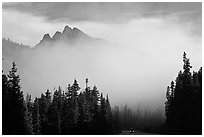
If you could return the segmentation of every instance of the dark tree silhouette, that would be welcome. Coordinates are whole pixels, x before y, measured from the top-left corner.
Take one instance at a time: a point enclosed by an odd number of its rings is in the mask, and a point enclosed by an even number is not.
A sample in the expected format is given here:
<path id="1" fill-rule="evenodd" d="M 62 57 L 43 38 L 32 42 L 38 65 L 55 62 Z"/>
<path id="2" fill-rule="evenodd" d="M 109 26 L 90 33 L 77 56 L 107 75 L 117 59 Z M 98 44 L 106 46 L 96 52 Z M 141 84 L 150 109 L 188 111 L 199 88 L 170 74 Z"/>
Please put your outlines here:
<path id="1" fill-rule="evenodd" d="M 51 103 L 51 93 L 48 89 L 45 93 L 45 95 L 43 94 L 41 94 L 41 98 L 39 98 L 39 110 L 40 118 L 41 134 L 49 134 L 50 131 L 49 128 L 46 127 L 49 127 L 48 122 L 48 118 L 49 112 L 48 114 L 48 109 Z"/>
<path id="2" fill-rule="evenodd" d="M 202 68 L 197 72 L 193 72 L 193 76 L 190 70 L 192 67 L 190 64 L 190 59 L 186 57 L 186 53 L 184 51 L 183 58 L 183 71 L 180 71 L 176 79 L 175 86 L 173 81 L 171 82 L 171 86 L 167 88 L 167 91 L 166 96 L 167 100 L 165 104 L 166 118 L 166 123 L 168 131 L 169 131 L 173 134 L 201 134 L 202 132 L 202 79 Z"/>
<path id="3" fill-rule="evenodd" d="M 80 90 L 80 86 L 75 78 L 73 85 L 68 84 L 67 90 L 63 92 L 60 87 L 52 93 L 48 90 L 32 102 L 31 96 L 27 94 L 24 101 L 23 93 L 20 89 L 20 79 L 16 72 L 17 70 L 14 62 L 12 70 L 9 73 L 8 78 L 4 73 L 2 76 L 2 96 L 3 124 L 3 134 L 33 134 L 37 135 L 64 134 L 88 134 L 92 135 L 111 134 L 118 134 L 122 130 L 128 130 L 131 128 L 147 131 L 151 131 L 155 130 L 156 125 L 160 125 L 161 123 L 160 113 L 141 113 L 139 109 L 135 112 L 126 105 L 120 109 L 117 107 L 111 109 L 110 101 L 108 95 L 104 97 L 103 93 L 100 93 L 96 86 L 92 88 L 88 86 L 88 79 L 86 79 L 86 85 L 84 89 Z M 194 72 L 192 80 L 195 86 L 193 88 L 199 93 L 194 96 L 199 100 L 194 100 L 197 105 L 199 106 L 200 93 L 201 87 L 200 88 L 202 69 L 198 72 Z M 174 114 L 170 107 L 174 98 L 173 93 L 176 97 L 176 88 L 180 88 L 176 85 L 181 81 L 179 77 L 175 85 L 173 81 L 168 89 L 170 91 L 167 93 L 169 97 L 173 98 L 168 100 L 166 110 Z M 197 116 L 200 117 L 200 110 L 194 108 Z M 198 117 L 195 121 L 200 121 Z"/>
<path id="4" fill-rule="evenodd" d="M 33 126 L 33 131 L 35 135 L 40 135 L 41 133 L 41 125 L 40 120 L 39 105 L 39 98 L 35 98 L 33 105 L 32 117 L 33 121 L 32 120 Z"/>
<path id="5" fill-rule="evenodd" d="M 4 74 L 2 74 L 2 128 L 3 134 L 10 134 L 10 125 L 12 121 L 11 122 L 10 115 L 11 115 L 10 112 L 9 97 L 9 92 L 8 81 L 8 77 Z"/>
<path id="6" fill-rule="evenodd" d="M 78 84 L 76 79 L 75 79 L 73 84 L 71 87 L 69 83 L 68 87 L 68 91 L 67 95 L 68 101 L 67 99 L 68 103 L 68 107 L 69 111 L 68 112 L 68 121 L 69 121 L 68 123 L 70 127 L 69 129 L 71 134 L 74 134 L 76 131 L 77 126 L 79 118 L 79 114 L 78 101 L 78 90 L 80 89 L 79 84 Z"/>
<path id="7" fill-rule="evenodd" d="M 34 134 L 33 129 L 33 124 L 32 123 L 33 119 L 32 118 L 33 104 L 31 101 L 31 95 L 27 94 L 26 97 L 25 103 L 26 107 L 26 113 L 25 111 L 26 116 L 25 114 L 25 120 L 28 132 L 28 134 L 31 133 L 29 134 Z"/>
<path id="8" fill-rule="evenodd" d="M 21 90 L 20 84 L 20 80 L 19 75 L 16 74 L 17 70 L 16 65 L 14 62 L 11 71 L 9 71 L 8 80 L 7 77 L 4 75 L 2 76 L 3 80 L 2 79 L 3 85 L 2 93 L 3 91 L 3 111 L 5 110 L 5 112 L 3 112 L 3 119 L 5 118 L 3 125 L 3 134 L 13 134 L 17 135 L 26 134 L 32 134 L 32 127 L 29 127 L 32 125 L 29 125 L 28 120 L 27 110 L 26 107 L 23 95 L 23 93 Z"/>

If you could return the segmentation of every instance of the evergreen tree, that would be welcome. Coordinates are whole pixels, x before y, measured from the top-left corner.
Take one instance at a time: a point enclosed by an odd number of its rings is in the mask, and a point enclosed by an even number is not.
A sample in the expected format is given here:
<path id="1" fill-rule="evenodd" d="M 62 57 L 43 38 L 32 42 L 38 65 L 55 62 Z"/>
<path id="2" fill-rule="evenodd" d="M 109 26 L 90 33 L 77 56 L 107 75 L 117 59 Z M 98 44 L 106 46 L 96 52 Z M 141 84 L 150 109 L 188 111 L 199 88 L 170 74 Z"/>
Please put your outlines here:
<path id="1" fill-rule="evenodd" d="M 101 130 L 101 134 L 106 134 L 107 130 L 106 132 L 107 129 L 106 128 L 107 123 L 106 118 L 106 103 L 105 98 L 104 98 L 102 93 L 101 92 L 100 99 L 100 120 L 99 125 L 100 123 L 100 128 L 99 129 Z"/>
<path id="2" fill-rule="evenodd" d="M 102 92 L 100 97 L 99 92 L 95 85 L 92 90 L 88 85 L 88 79 L 86 79 L 86 85 L 85 90 L 78 94 L 80 89 L 79 85 L 75 79 L 72 86 L 68 85 L 68 89 L 66 92 L 62 91 L 60 87 L 54 92 L 52 100 L 51 92 L 48 90 L 39 98 L 35 98 L 33 103 L 31 99 L 31 95 L 27 94 L 24 101 L 23 93 L 20 86 L 20 80 L 19 75 L 16 75 L 17 69 L 14 62 L 12 69 L 9 73 L 8 77 L 2 73 L 2 103 L 3 119 L 2 124 L 3 134 L 33 134 L 37 135 L 44 134 L 42 135 L 49 134 L 110 134 L 112 127 L 112 115 L 110 103 L 108 96 L 104 99 Z"/>
<path id="3" fill-rule="evenodd" d="M 79 115 L 78 100 L 78 91 L 80 88 L 78 84 L 76 79 L 75 79 L 73 84 L 72 86 L 68 85 L 67 99 L 67 103 L 69 104 L 66 104 L 67 106 L 68 111 L 65 113 L 67 113 L 67 117 L 66 121 L 67 121 L 69 125 L 67 125 L 68 130 L 70 130 L 70 134 L 71 134 L 75 133 L 77 125 L 78 125 Z"/>
<path id="4" fill-rule="evenodd" d="M 111 112 L 111 108 L 108 96 L 107 94 L 106 101 L 106 116 L 105 114 L 106 120 L 106 127 L 107 133 L 111 133 L 112 128 L 111 117 L 112 119 Z"/>
<path id="5" fill-rule="evenodd" d="M 11 71 L 9 71 L 8 80 L 8 87 L 9 103 L 9 107 L 10 119 L 11 120 L 7 121 L 12 123 L 8 123 L 9 127 L 5 133 L 8 134 L 13 134 L 17 135 L 24 134 L 29 134 L 25 131 L 27 131 L 26 127 L 27 127 L 25 118 L 26 116 L 26 107 L 24 103 L 23 93 L 21 90 L 20 84 L 20 80 L 19 75 L 16 74 L 17 70 L 16 65 L 14 62 Z"/>
<path id="6" fill-rule="evenodd" d="M 176 79 L 176 83 L 175 86 L 173 81 L 171 82 L 171 86 L 167 90 L 166 98 L 167 98 L 165 109 L 166 113 L 166 124 L 169 131 L 172 131 L 172 133 L 191 134 L 200 134 L 201 132 L 201 122 L 200 122 L 202 118 L 202 93 L 201 89 L 203 85 L 199 83 L 198 76 L 199 72 L 194 72 L 192 76 L 192 74 L 190 70 L 192 67 L 190 64 L 190 60 L 186 57 L 186 53 L 184 51 L 183 58 L 183 71 L 180 71 Z"/>
<path id="7" fill-rule="evenodd" d="M 11 134 L 9 133 L 10 129 L 10 123 L 12 122 L 10 118 L 11 116 L 10 111 L 10 107 L 11 107 L 9 103 L 9 94 L 8 79 L 6 75 L 4 74 L 2 74 L 2 133 L 5 134 Z"/>
<path id="8" fill-rule="evenodd" d="M 50 128 L 51 134 L 61 134 L 61 124 L 62 118 L 61 120 L 62 114 L 62 91 L 60 87 L 59 86 L 58 91 L 57 89 L 54 93 L 52 102 L 48 110 L 49 115 L 48 116 L 48 120 Z"/>
<path id="9" fill-rule="evenodd" d="M 193 124 L 192 129 L 193 131 L 198 134 L 202 134 L 202 68 L 200 68 L 199 71 L 194 73 L 193 78 L 193 90 L 194 95 L 192 101 L 192 111 L 194 119 L 192 121 L 192 126 Z"/>
<path id="10" fill-rule="evenodd" d="M 85 95 L 86 94 L 81 92 L 79 95 L 79 120 L 78 127 L 80 132 L 82 132 L 79 134 L 90 134 L 91 132 L 90 128 L 91 120 L 92 120 L 91 117 L 89 108 L 88 103 L 85 96 Z"/>
<path id="11" fill-rule="evenodd" d="M 99 132 L 97 131 L 101 129 L 98 128 L 98 126 L 100 123 L 99 116 L 100 118 L 99 114 L 100 116 L 99 111 L 99 92 L 96 86 L 94 86 L 91 92 L 91 101 L 92 99 L 91 108 L 91 114 L 93 123 L 93 127 L 94 131 Z"/>
<path id="12" fill-rule="evenodd" d="M 91 112 L 93 113 L 92 116 L 94 118 L 96 113 L 98 112 L 99 108 L 99 101 L 98 103 L 99 99 L 99 91 L 98 91 L 96 86 L 95 85 L 91 91 L 91 99 L 92 103 L 90 104 L 91 106 Z"/>
<path id="13" fill-rule="evenodd" d="M 26 111 L 25 115 L 26 113 L 25 119 L 26 123 L 27 127 L 26 125 L 27 133 L 28 134 L 35 134 L 33 132 L 33 128 L 32 121 L 33 121 L 32 117 L 33 103 L 31 101 L 31 94 L 30 96 L 27 92 L 25 103 L 26 107 Z"/>
<path id="14" fill-rule="evenodd" d="M 46 127 L 49 127 L 48 122 L 48 115 L 51 115 L 48 113 L 48 109 L 51 103 L 51 93 L 48 89 L 45 93 L 45 95 L 43 94 L 41 94 L 41 98 L 39 100 L 39 107 L 40 121 L 41 127 L 40 125 L 41 129 L 41 134 L 49 134 L 50 130 Z"/>
<path id="15" fill-rule="evenodd" d="M 115 107 L 112 112 L 112 121 L 111 119 L 113 127 L 113 132 L 116 133 L 120 131 L 120 124 L 121 126 L 120 121 L 120 117 L 119 113 L 120 115 L 119 107 L 115 106 Z"/>
<path id="16" fill-rule="evenodd" d="M 35 135 L 40 135 L 41 133 L 41 125 L 40 120 L 39 105 L 39 98 L 35 98 L 33 108 L 33 115 L 32 113 L 33 121 L 33 130 Z"/>
<path id="17" fill-rule="evenodd" d="M 69 134 L 71 134 L 71 123 L 70 116 L 70 112 L 69 108 L 70 110 L 70 105 L 71 105 L 69 101 L 70 100 L 69 96 L 69 92 L 65 92 L 64 94 L 63 92 L 63 96 L 62 111 L 62 120 L 61 127 L 62 133 L 60 133 L 64 135 Z M 68 87 L 70 86 L 69 84 Z"/>

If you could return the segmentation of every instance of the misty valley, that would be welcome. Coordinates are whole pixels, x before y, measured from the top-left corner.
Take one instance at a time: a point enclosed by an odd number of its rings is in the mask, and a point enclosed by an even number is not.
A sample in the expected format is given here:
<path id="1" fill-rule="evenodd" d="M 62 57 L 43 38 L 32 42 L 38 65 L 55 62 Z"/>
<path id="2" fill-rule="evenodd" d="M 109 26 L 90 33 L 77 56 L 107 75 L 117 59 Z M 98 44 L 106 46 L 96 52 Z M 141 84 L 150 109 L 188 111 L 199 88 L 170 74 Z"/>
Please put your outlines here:
<path id="1" fill-rule="evenodd" d="M 185 52 L 181 53 L 175 61 L 182 60 L 182 64 L 183 69 L 178 72 L 170 73 L 176 76 L 174 80 L 165 85 L 166 89 L 162 91 L 155 92 L 162 89 L 153 86 L 162 84 L 162 78 L 166 79 L 169 72 L 162 72 L 152 75 L 156 69 L 161 70 L 165 68 L 162 63 L 157 68 L 152 64 L 147 64 L 148 61 L 153 62 L 152 57 L 146 57 L 142 52 L 127 50 L 120 46 L 114 46 L 106 40 L 92 37 L 86 34 L 78 28 L 72 28 L 65 26 L 63 32 L 57 31 L 51 38 L 50 34 L 45 34 L 42 39 L 35 47 L 31 47 L 14 42 L 10 39 L 2 38 L 2 134 L 7 135 L 122 135 L 145 134 L 149 135 L 154 134 L 202 134 L 202 67 L 197 71 L 192 72 L 191 67 L 190 60 Z M 150 72 L 140 74 L 146 66 Z M 166 80 L 171 81 L 172 79 Z"/>

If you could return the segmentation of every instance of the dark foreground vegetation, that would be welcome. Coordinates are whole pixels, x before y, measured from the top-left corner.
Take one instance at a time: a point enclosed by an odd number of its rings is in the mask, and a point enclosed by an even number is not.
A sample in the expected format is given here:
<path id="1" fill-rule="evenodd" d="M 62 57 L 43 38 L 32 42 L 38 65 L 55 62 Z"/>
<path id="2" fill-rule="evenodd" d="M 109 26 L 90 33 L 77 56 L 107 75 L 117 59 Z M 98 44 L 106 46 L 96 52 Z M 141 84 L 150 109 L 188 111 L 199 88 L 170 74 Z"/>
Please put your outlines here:
<path id="1" fill-rule="evenodd" d="M 166 133 L 175 134 L 202 134 L 202 68 L 197 72 L 193 72 L 192 74 L 190 70 L 192 67 L 190 64 L 189 58 L 186 57 L 186 53 L 184 51 L 183 58 L 183 71 L 179 71 L 178 75 L 175 81 L 176 82 L 172 81 L 170 86 L 167 87 L 167 91 L 166 96 L 167 100 L 165 104 L 166 120 L 166 127 L 168 132 Z"/>
<path id="2" fill-rule="evenodd" d="M 134 111 L 127 106 L 111 108 L 110 102 L 108 96 L 104 97 L 104 95 L 98 91 L 96 85 L 92 88 L 88 86 L 88 79 L 86 79 L 86 87 L 82 90 L 75 79 L 72 85 L 68 84 L 67 90 L 63 91 L 60 87 L 52 93 L 48 90 L 39 97 L 32 100 L 30 95 L 27 94 L 25 98 L 21 90 L 19 74 L 18 76 L 16 65 L 14 62 L 11 70 L 8 75 L 2 74 L 2 134 L 16 135 L 25 134 L 45 135 L 54 134 L 118 134 L 122 131 L 133 129 L 145 132 L 148 132 L 160 134 L 202 134 L 202 68 L 197 72 L 190 73 L 190 62 L 185 53 L 184 52 L 183 59 L 184 64 L 183 67 L 183 71 L 180 71 L 175 82 L 173 80 L 170 86 L 168 86 L 166 95 L 167 99 L 165 103 L 166 121 L 165 123 L 161 111 L 151 112 L 141 112 L 141 110 Z"/>

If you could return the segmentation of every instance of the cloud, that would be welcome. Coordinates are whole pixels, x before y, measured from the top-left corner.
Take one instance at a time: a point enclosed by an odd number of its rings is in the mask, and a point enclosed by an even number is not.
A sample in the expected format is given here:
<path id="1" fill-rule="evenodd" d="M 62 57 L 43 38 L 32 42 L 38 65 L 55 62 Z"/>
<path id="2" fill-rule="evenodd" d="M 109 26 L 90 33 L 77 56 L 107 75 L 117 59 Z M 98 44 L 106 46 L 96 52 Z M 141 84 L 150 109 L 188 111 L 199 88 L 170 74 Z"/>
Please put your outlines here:
<path id="1" fill-rule="evenodd" d="M 148 16 L 165 16 L 174 13 L 193 12 L 201 16 L 202 8 L 202 4 L 200 3 L 172 3 L 165 2 L 163 3 L 159 2 L 147 3 L 139 2 L 135 2 L 131 3 L 131 2 L 124 3 L 116 2 L 117 3 L 112 2 L 108 3 L 103 2 L 93 3 L 95 2 L 87 3 L 89 2 L 83 3 L 79 3 L 69 2 L 65 3 L 61 2 L 47 3 L 44 2 L 40 3 L 36 2 L 32 3 L 26 3 L 21 2 L 21 3 L 3 3 L 3 9 L 7 9 L 19 11 L 25 13 L 29 13 L 38 16 L 43 16 L 50 21 L 62 20 L 77 21 L 88 21 L 111 22 L 121 22 L 131 20 L 132 18 Z M 189 15 L 186 15 L 193 19 L 196 16 Z"/>
<path id="2" fill-rule="evenodd" d="M 31 14 L 26 13 L 22 13 L 17 11 L 3 10 L 2 15 L 2 19 L 3 37 L 9 38 L 13 40 L 14 41 L 28 45 L 33 47 L 34 46 L 42 39 L 42 37 L 45 33 L 49 33 L 53 34 L 57 30 L 66 24 L 60 23 L 51 23 L 46 21 L 44 17 L 34 16 L 29 15 Z"/>
<path id="3" fill-rule="evenodd" d="M 152 18 L 164 20 L 177 24 L 189 34 L 194 37 L 198 37 L 201 39 L 202 30 L 202 26 L 201 7 L 201 3 L 60 3 L 25 3 L 3 3 L 2 21 L 3 25 L 3 37 L 10 38 L 17 42 L 32 46 L 34 46 L 40 41 L 42 37 L 45 33 L 50 33 L 52 36 L 57 30 L 59 31 L 66 25 L 78 27 L 85 31 L 86 33 L 96 37 L 103 37 L 110 34 L 109 32 L 114 29 L 110 27 L 111 25 L 116 26 L 123 24 L 123 26 L 133 20 L 138 19 L 152 19 Z M 108 33 L 105 31 L 110 30 Z M 171 26 L 165 26 L 168 28 Z M 187 28 L 181 27 L 183 26 Z"/>
<path id="4" fill-rule="evenodd" d="M 108 3 L 79 3 L 69 2 L 65 3 L 61 2 L 48 3 L 44 2 L 25 2 L 27 3 L 22 2 L 18 3 L 14 2 L 4 2 L 2 6 L 3 37 L 8 37 L 12 39 L 17 42 L 22 43 L 29 45 L 33 47 L 41 40 L 42 36 L 46 33 L 51 33 L 51 36 L 56 30 L 60 30 L 66 25 L 78 27 L 85 31 L 87 33 L 94 36 L 100 34 L 106 35 L 103 29 L 107 30 L 108 29 L 113 30 L 109 27 L 111 24 L 115 25 L 126 24 L 131 21 L 137 19 L 151 18 L 160 19 L 166 20 L 170 22 L 176 22 L 173 24 L 178 24 L 186 26 L 186 28 L 182 27 L 188 33 L 192 36 L 201 38 L 202 31 L 202 4 L 197 2 L 198 3 L 187 3 L 183 2 L 179 3 L 167 3 L 169 2 L 161 3 L 142 3 L 144 2 L 122 3 L 119 2 L 115 3 L 112 2 Z M 90 24 L 94 25 L 94 29 Z M 96 34 L 96 30 L 100 30 Z M 170 26 L 166 26 L 167 28 Z M 108 28 L 103 27 L 105 26 Z"/>

